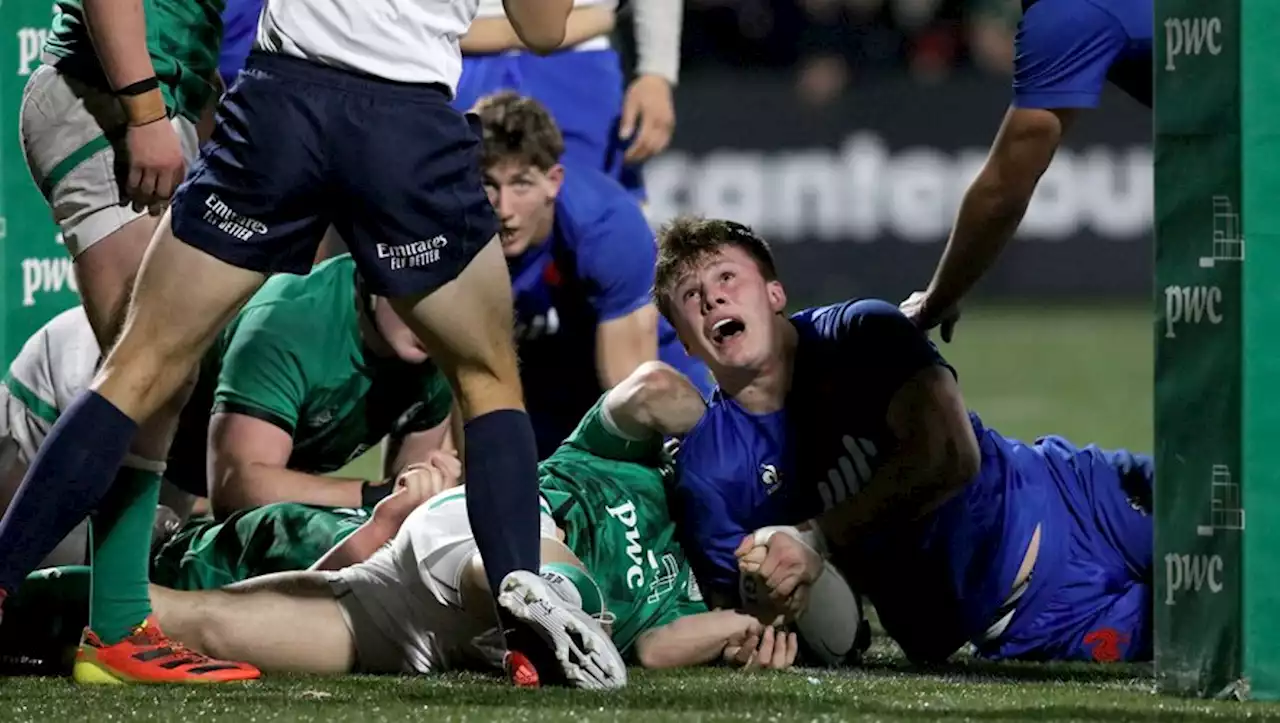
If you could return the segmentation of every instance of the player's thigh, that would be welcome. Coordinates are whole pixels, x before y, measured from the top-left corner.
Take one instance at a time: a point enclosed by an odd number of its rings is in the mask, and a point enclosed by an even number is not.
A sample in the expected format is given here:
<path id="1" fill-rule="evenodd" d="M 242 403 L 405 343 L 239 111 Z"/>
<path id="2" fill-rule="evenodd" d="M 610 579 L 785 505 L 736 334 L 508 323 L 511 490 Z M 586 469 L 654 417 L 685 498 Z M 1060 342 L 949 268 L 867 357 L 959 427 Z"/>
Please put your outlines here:
<path id="1" fill-rule="evenodd" d="M 126 119 L 117 101 L 108 94 L 84 84 L 48 66 L 40 66 L 27 83 L 21 109 L 21 140 L 28 169 L 50 208 L 64 244 L 74 260 L 77 286 L 97 337 L 105 346 L 118 332 L 127 299 L 139 265 L 159 218 L 131 208 L 122 190 L 127 173 L 127 151 L 123 141 Z M 189 161 L 195 157 L 194 130 L 188 121 L 173 120 Z"/>
<path id="2" fill-rule="evenodd" d="M 1114 15 L 1091 3 L 1074 0 L 1039 0 L 1024 13 L 1015 38 L 1014 107 L 1056 109 L 1096 107 L 1112 64 L 1124 50 L 1129 39 L 1123 24 Z"/>
<path id="3" fill-rule="evenodd" d="M 325 72 L 337 72 L 288 57 L 269 57 L 255 54 L 217 109 L 215 130 L 172 200 L 172 232 L 182 242 L 235 267 L 266 274 L 278 272 L 305 274 L 310 270 L 335 202 L 328 178 L 330 139 L 336 141 L 331 124 L 341 93 L 323 82 Z"/>
<path id="4" fill-rule="evenodd" d="M 143 261 L 123 330 L 104 361 L 91 386 L 133 419 L 145 423 L 164 409 L 167 429 L 156 437 L 154 447 L 145 452 L 153 459 L 162 459 L 182 404 L 194 384 L 193 374 L 200 359 L 235 312 L 265 280 L 263 273 L 236 267 L 174 237 L 166 215 Z"/>
<path id="5" fill-rule="evenodd" d="M 333 674 L 350 672 L 355 662 L 355 645 L 345 619 L 326 576 L 322 573 L 288 572 L 254 578 L 213 593 L 217 597 L 212 607 L 215 611 L 203 634 L 208 654 L 224 659 L 243 660 L 269 671 Z"/>

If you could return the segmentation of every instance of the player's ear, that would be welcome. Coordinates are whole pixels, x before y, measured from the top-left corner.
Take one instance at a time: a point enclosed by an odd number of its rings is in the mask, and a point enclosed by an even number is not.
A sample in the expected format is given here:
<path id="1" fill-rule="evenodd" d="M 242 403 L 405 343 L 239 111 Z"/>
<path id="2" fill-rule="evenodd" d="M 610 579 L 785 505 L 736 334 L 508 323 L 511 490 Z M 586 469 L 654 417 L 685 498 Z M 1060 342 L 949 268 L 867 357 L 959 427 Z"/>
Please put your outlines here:
<path id="1" fill-rule="evenodd" d="M 781 282 L 777 280 L 766 282 L 766 289 L 772 312 L 776 314 L 782 313 L 786 308 L 786 293 Z"/>
<path id="2" fill-rule="evenodd" d="M 549 184 L 549 196 L 554 199 L 557 195 L 564 181 L 565 169 L 561 164 L 556 164 L 547 170 L 545 174 Z"/>

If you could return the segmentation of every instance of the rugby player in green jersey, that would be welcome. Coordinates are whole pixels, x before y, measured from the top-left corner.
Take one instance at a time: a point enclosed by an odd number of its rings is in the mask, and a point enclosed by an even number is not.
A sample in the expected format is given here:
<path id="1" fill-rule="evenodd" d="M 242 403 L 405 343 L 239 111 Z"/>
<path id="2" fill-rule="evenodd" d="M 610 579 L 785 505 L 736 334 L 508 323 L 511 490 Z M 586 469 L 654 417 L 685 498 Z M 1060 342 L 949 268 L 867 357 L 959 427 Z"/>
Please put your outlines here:
<path id="1" fill-rule="evenodd" d="M 221 33 L 222 0 L 58 0 L 42 64 L 28 79 L 20 111 L 21 138 L 27 167 L 46 200 L 73 261 L 77 284 L 96 339 L 105 347 L 118 336 L 133 281 L 163 209 L 196 156 L 201 137 L 196 128 L 212 129 L 212 109 L 218 94 L 217 62 Z M 93 626 L 79 680 L 124 680 L 154 682 L 214 682 L 258 677 L 253 667 L 193 657 L 175 666 L 172 657 L 151 654 L 168 647 L 164 636 L 148 621 L 147 566 L 152 524 L 168 447 L 185 395 L 179 394 L 141 427 L 108 493 L 95 508 Z M 84 511 L 57 501 L 66 495 L 87 496 L 86 489 L 28 485 L 14 500 L 0 526 L 6 557 L 0 576 L 0 605 L 43 556 L 48 530 L 72 530 Z"/>
<path id="2" fill-rule="evenodd" d="M 597 616 L 609 623 L 614 644 L 625 659 L 650 667 L 669 667 L 710 662 L 749 646 L 756 650 L 754 664 L 783 668 L 795 661 L 795 634 L 775 634 L 748 615 L 726 610 L 708 612 L 701 600 L 667 508 L 662 438 L 682 433 L 700 417 L 704 406 L 700 395 L 680 373 L 658 362 L 649 362 L 601 398 L 562 446 L 539 466 L 542 501 L 542 578 L 499 596 L 499 604 L 516 616 L 558 615 L 549 641 L 575 685 L 603 688 L 611 670 L 624 663 L 611 651 L 579 643 L 580 617 Z M 498 666 L 502 660 L 490 595 L 467 518 L 464 487 L 441 492 L 408 513 L 397 494 L 379 505 L 371 520 L 319 562 L 315 571 L 262 576 L 219 591 L 186 592 L 156 591 L 159 617 L 177 638 L 205 652 L 242 658 L 269 670 L 333 673 L 360 672 L 401 673 Z M 546 605 L 553 596 L 572 605 Z"/>

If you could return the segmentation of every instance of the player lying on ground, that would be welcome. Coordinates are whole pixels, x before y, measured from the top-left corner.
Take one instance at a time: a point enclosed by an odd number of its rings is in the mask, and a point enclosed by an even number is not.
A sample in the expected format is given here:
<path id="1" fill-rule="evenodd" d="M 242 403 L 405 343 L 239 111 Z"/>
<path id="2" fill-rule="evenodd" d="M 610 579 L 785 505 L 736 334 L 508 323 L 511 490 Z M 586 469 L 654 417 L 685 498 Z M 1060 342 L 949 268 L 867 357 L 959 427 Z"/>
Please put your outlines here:
<path id="1" fill-rule="evenodd" d="M 944 253 L 926 291 L 914 294 L 901 306 L 905 314 L 925 330 L 940 324 L 943 338 L 950 341 L 959 302 L 992 265 L 1017 230 L 1042 175 L 1046 172 L 1062 139 L 1083 110 L 1097 108 L 1108 80 L 1147 108 L 1152 106 L 1153 0 L 1022 0 L 1023 14 L 1015 41 L 1013 98 L 984 165 L 965 194 Z"/>
<path id="2" fill-rule="evenodd" d="M 60 416 L 31 465 L 7 517 L 21 521 L 49 517 L 49 525 L 0 527 L 0 589 L 12 590 L 104 496 L 139 430 L 174 400 L 233 313 L 274 273 L 308 273 L 323 234 L 332 226 L 343 236 L 371 292 L 386 298 L 419 338 L 425 340 L 455 391 L 468 447 L 484 450 L 466 462 L 478 546 L 484 551 L 491 589 L 537 579 L 537 456 L 532 430 L 525 412 L 511 330 L 510 281 L 496 236 L 498 226 L 477 169 L 479 142 L 463 115 L 450 107 L 462 62 L 457 42 L 476 14 L 473 2 L 400 3 L 389 0 L 267 0 L 254 54 L 219 106 L 214 131 L 153 235 L 129 300 L 128 320 L 90 387 Z M 503 0 L 515 32 L 535 51 L 550 51 L 561 43 L 572 0 Z M 503 627 L 521 669 L 532 655 L 553 676 L 558 665 L 538 633 L 523 621 L 506 620 Z M 80 651 L 93 680 L 122 681 L 136 678 L 88 644 Z"/>
<path id="3" fill-rule="evenodd" d="M 57 0 L 41 66 L 28 78 L 19 115 L 24 159 L 61 230 L 61 238 L 73 260 L 78 289 L 96 339 L 105 345 L 117 338 L 125 322 L 127 301 L 161 213 L 212 129 L 212 109 L 219 93 L 217 67 L 219 32 L 216 0 L 146 3 L 141 0 Z M 167 669 L 132 654 L 158 648 L 133 635 L 150 613 L 146 590 L 150 541 L 168 446 L 190 387 L 189 367 L 175 380 L 171 390 L 126 438 L 118 439 L 118 453 L 103 466 L 91 458 L 85 463 L 97 469 L 89 476 L 70 475 L 50 483 L 23 484 L 0 523 L 0 606 L 22 579 L 92 512 L 99 524 L 93 541 L 98 580 L 92 603 L 96 628 L 103 644 L 120 652 L 130 678 L 147 681 L 222 680 L 253 678 L 258 674 L 247 666 L 219 665 L 213 673 L 203 660 Z M 116 439 L 107 430 L 90 428 L 76 437 L 98 440 Z"/>
<path id="4" fill-rule="evenodd" d="M 702 398 L 676 370 L 650 362 L 603 397 L 559 450 L 541 465 L 543 577 L 499 598 L 517 616 L 541 609 L 541 599 L 561 595 L 569 602 L 546 611 L 555 623 L 545 626 L 578 682 L 595 688 L 623 662 L 607 647 L 597 646 L 600 628 L 588 615 L 604 613 L 617 649 L 628 659 L 653 668 L 691 665 L 723 658 L 752 666 L 787 667 L 796 657 L 796 636 L 773 633 L 750 616 L 731 611 L 707 612 L 675 535 L 665 493 L 662 437 L 686 431 L 703 412 Z M 337 572 L 286 573 L 254 579 L 221 591 L 190 593 L 155 590 L 159 620 L 180 639 L 200 649 L 237 652 L 266 669 L 312 672 L 434 672 L 461 667 L 490 667 L 502 661 L 486 643 L 495 620 L 465 510 L 465 488 L 447 491 L 418 506 L 422 485 L 437 488 L 450 483 L 451 468 L 431 463 L 429 481 L 417 479 L 378 505 L 372 519 L 317 565 Z M 572 642 L 561 633 L 572 629 L 584 642 Z"/>
<path id="5" fill-rule="evenodd" d="M 661 320 L 650 295 L 656 256 L 654 234 L 635 201 L 617 182 L 594 168 L 560 162 L 566 147 L 559 128 L 539 102 L 507 92 L 482 98 L 475 108 L 483 134 L 483 167 L 486 190 L 502 225 L 501 238 L 515 294 L 515 311 L 521 379 L 541 458 L 551 454 L 603 392 L 625 378 L 642 362 L 659 359 L 683 371 L 706 393 L 712 385 L 706 368 L 683 349 L 669 324 Z"/>
<path id="6" fill-rule="evenodd" d="M 954 372 L 924 335 L 893 306 L 877 300 L 851 301 L 784 315 L 787 300 L 767 244 L 744 226 L 727 221 L 684 219 L 674 222 L 661 233 L 656 297 L 690 349 L 708 364 L 719 384 L 706 414 L 682 441 L 673 495 L 697 578 L 712 601 L 736 598 L 741 574 L 762 576 L 773 600 L 798 613 L 827 555 L 855 588 L 872 600 L 885 630 L 913 661 L 942 660 L 970 641 L 988 658 L 1036 660 L 1144 660 L 1152 654 L 1152 466 L 1149 459 L 1122 451 L 1078 448 L 1055 436 L 1027 444 L 1000 436 L 965 408 Z M 809 545 L 784 534 L 756 533 L 769 526 L 809 526 Z"/>

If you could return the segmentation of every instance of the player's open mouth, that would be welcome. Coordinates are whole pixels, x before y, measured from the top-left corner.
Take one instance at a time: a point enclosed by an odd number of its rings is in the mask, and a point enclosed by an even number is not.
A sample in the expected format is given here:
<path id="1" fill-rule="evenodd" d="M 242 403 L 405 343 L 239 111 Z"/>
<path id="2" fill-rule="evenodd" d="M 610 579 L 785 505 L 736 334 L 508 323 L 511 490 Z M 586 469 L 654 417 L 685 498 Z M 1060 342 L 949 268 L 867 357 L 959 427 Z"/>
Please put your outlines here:
<path id="1" fill-rule="evenodd" d="M 711 340 L 714 344 L 719 345 L 737 336 L 745 331 L 745 323 L 737 318 L 728 317 L 720 320 L 712 325 L 710 336 Z"/>

